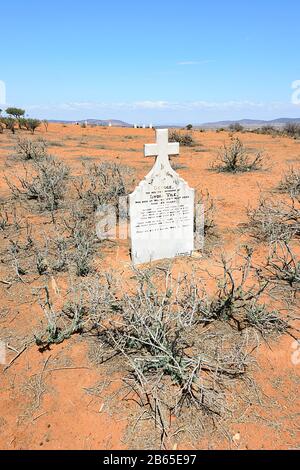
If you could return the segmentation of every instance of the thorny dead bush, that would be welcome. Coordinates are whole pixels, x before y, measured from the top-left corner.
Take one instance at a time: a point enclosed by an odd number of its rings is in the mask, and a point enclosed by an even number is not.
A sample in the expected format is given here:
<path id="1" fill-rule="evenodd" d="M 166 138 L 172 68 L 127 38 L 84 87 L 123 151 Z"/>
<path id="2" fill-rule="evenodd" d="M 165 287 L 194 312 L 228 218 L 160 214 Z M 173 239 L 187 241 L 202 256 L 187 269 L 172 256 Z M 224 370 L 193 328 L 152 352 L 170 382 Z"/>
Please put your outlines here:
<path id="1" fill-rule="evenodd" d="M 93 232 L 84 222 L 76 224 L 72 231 L 72 235 L 68 237 L 59 234 L 53 237 L 47 237 L 43 246 L 36 243 L 34 248 L 36 269 L 40 275 L 48 273 L 64 272 L 68 270 L 75 272 L 77 276 L 87 276 L 92 270 L 93 255 L 96 248 L 96 239 L 93 235 Z"/>
<path id="2" fill-rule="evenodd" d="M 178 306 L 182 309 L 180 317 L 185 318 L 189 314 L 195 323 L 207 324 L 217 321 L 228 322 L 232 327 L 236 328 L 240 331 L 248 327 L 254 327 L 263 334 L 286 331 L 288 326 L 275 311 L 269 312 L 266 306 L 262 300 L 262 296 L 266 291 L 268 284 L 267 280 L 254 279 L 251 283 L 250 274 L 255 275 L 255 270 L 251 268 L 252 257 L 252 250 L 246 248 L 247 253 L 244 262 L 240 265 L 235 267 L 223 257 L 221 260 L 222 276 L 215 278 L 217 288 L 212 295 L 208 295 L 205 289 L 200 290 L 196 284 L 190 282 L 186 284 L 185 295 L 181 298 L 177 299 Z"/>
<path id="3" fill-rule="evenodd" d="M 298 169 L 290 168 L 289 170 L 284 176 L 277 189 L 281 192 L 287 193 L 291 195 L 291 197 L 299 197 L 300 195 L 300 169 Z"/>
<path id="4" fill-rule="evenodd" d="M 246 333 L 241 332 L 238 340 L 236 334 L 247 327 L 259 331 L 262 335 L 287 331 L 289 325 L 281 319 L 278 313 L 274 311 L 268 312 L 260 297 L 268 285 L 246 285 L 251 263 L 251 254 L 249 253 L 243 266 L 237 269 L 241 279 L 235 279 L 236 271 L 223 260 L 223 279 L 217 279 L 218 289 L 210 296 L 203 288 L 186 276 L 182 279 L 173 280 L 170 273 L 167 269 L 162 281 L 163 287 L 158 288 L 153 279 L 150 271 L 135 271 L 137 284 L 136 292 L 132 294 L 125 293 L 120 301 L 120 314 L 111 321 L 111 328 L 98 338 L 109 344 L 112 349 L 123 354 L 130 368 L 130 373 L 125 380 L 133 399 L 146 409 L 160 429 L 162 441 L 167 437 L 168 421 L 171 414 L 180 415 L 182 410 L 193 407 L 212 417 L 218 416 L 224 412 L 225 404 L 224 388 L 229 380 L 243 377 L 246 372 L 249 361 L 249 352 L 245 343 Z M 235 339 L 220 348 L 215 340 L 208 348 L 206 329 L 207 325 L 220 325 L 230 323 Z"/>
<path id="5" fill-rule="evenodd" d="M 76 274 L 79 276 L 86 276 L 90 273 L 92 269 L 91 264 L 92 260 L 92 256 L 94 252 L 95 246 L 95 238 L 88 228 L 85 224 L 81 224 L 76 227 L 73 235 L 74 249 L 72 256 L 72 259 L 76 267 Z"/>
<path id="6" fill-rule="evenodd" d="M 267 199 L 262 197 L 257 208 L 253 209 L 249 208 L 247 212 L 249 220 L 247 227 L 251 235 L 261 241 L 266 241 L 270 242 L 279 241 L 288 241 L 294 238 L 299 238 L 300 234 L 300 202 L 291 197 L 285 201 L 274 201 L 271 199 Z"/>
<path id="7" fill-rule="evenodd" d="M 62 307 L 56 307 L 52 302 L 47 285 L 42 289 L 44 296 L 40 291 L 39 296 L 39 303 L 44 313 L 47 323 L 46 330 L 43 326 L 40 331 L 34 335 L 36 343 L 41 350 L 47 349 L 52 344 L 58 344 L 69 338 L 74 334 L 103 328 L 102 324 L 106 319 L 108 314 L 113 308 L 114 296 L 113 283 L 109 274 L 106 274 L 102 277 L 97 276 L 76 284 L 71 280 L 65 301 Z"/>
<path id="8" fill-rule="evenodd" d="M 127 382 L 135 392 L 139 394 L 141 401 L 145 400 L 154 413 L 163 414 L 163 408 L 167 407 L 171 413 L 178 414 L 183 406 L 193 406 L 212 415 L 218 415 L 221 404 L 221 392 L 215 383 L 223 376 L 237 377 L 245 372 L 246 364 L 246 357 L 242 358 L 240 362 L 227 361 L 224 356 L 219 359 L 194 349 L 191 351 L 192 343 L 188 341 L 189 326 L 184 327 L 179 315 L 177 315 L 172 297 L 174 293 L 169 272 L 166 273 L 164 288 L 160 292 L 153 282 L 148 272 L 136 271 L 137 291 L 133 295 L 125 294 L 120 301 L 121 311 L 119 317 L 111 322 L 112 328 L 106 334 L 105 339 L 113 349 L 123 354 L 132 370 Z M 160 425 L 164 427 L 163 419 L 159 419 Z M 169 391 L 173 385 L 173 397 Z"/>
<path id="9" fill-rule="evenodd" d="M 74 203 L 70 203 L 69 211 L 65 213 L 63 218 L 57 221 L 59 222 L 65 232 L 66 229 L 69 238 L 73 238 L 76 231 L 80 226 L 85 225 L 90 227 L 90 232 L 95 231 L 95 221 L 88 209 L 90 209 L 86 206 L 85 201 L 80 200 Z"/>
<path id="10" fill-rule="evenodd" d="M 80 201 L 82 204 L 78 202 L 76 204 L 72 204 L 69 213 L 64 215 L 63 223 L 64 227 L 67 231 L 67 237 L 68 243 L 71 247 L 71 251 L 67 253 L 68 264 L 76 266 L 76 274 L 79 276 L 87 276 L 92 270 L 92 265 L 93 255 L 96 249 L 96 245 L 99 240 L 96 236 L 95 225 L 95 221 L 85 204 L 86 201 Z"/>
<path id="11" fill-rule="evenodd" d="M 258 269 L 258 273 L 261 278 L 266 279 L 275 287 L 281 287 L 288 288 L 296 297 L 296 293 L 300 291 L 300 261 L 295 252 L 287 242 L 279 242 L 274 245 L 270 254 L 269 255 L 266 263 Z"/>
<path id="12" fill-rule="evenodd" d="M 225 392 L 229 380 L 241 378 L 245 375 L 250 359 L 249 346 L 248 327 L 263 333 L 284 332 L 289 326 L 273 311 L 269 312 L 259 298 L 265 290 L 267 281 L 258 286 L 247 283 L 252 254 L 248 252 L 244 264 L 235 270 L 223 260 L 223 279 L 217 279 L 217 289 L 212 295 L 187 276 L 174 279 L 169 269 L 160 270 L 160 279 L 154 278 L 154 272 L 134 270 L 133 285 L 123 295 L 118 284 L 112 276 L 105 275 L 103 279 L 88 279 L 68 291 L 68 299 L 62 308 L 54 308 L 46 288 L 46 298 L 41 302 L 48 324 L 46 331 L 35 335 L 36 342 L 42 350 L 69 337 L 74 333 L 93 332 L 103 352 L 102 360 L 111 359 L 120 353 L 125 359 L 130 373 L 123 379 L 128 389 L 127 397 L 139 403 L 160 429 L 162 444 L 168 433 L 170 415 L 180 415 L 182 410 L 193 408 L 213 418 L 225 413 Z M 227 336 L 221 344 L 211 329 L 230 322 L 232 335 Z"/>
<path id="13" fill-rule="evenodd" d="M 0 203 L 0 231 L 5 231 L 10 228 L 17 232 L 20 228 L 22 222 L 22 218 L 21 218 L 16 206 L 12 201 L 5 201 L 1 202 Z"/>
<path id="14" fill-rule="evenodd" d="M 229 146 L 224 144 L 223 148 L 219 151 L 219 154 L 216 160 L 212 165 L 211 168 L 219 172 L 228 172 L 232 173 L 252 171 L 258 170 L 263 168 L 264 159 L 264 155 L 263 151 L 257 152 L 255 156 L 251 157 L 248 152 L 244 145 L 239 138 L 232 138 Z"/>
<path id="15" fill-rule="evenodd" d="M 62 162 L 48 155 L 41 160 L 37 160 L 33 162 L 33 168 L 34 176 L 28 173 L 28 169 L 24 167 L 25 177 L 18 177 L 20 185 L 16 186 L 6 178 L 6 181 L 12 192 L 14 197 L 18 198 L 22 197 L 27 199 L 36 201 L 39 205 L 41 210 L 46 210 L 53 211 L 57 209 L 60 203 L 64 198 L 66 187 L 66 182 L 69 172 L 69 168 Z"/>
<path id="16" fill-rule="evenodd" d="M 83 164 L 85 171 L 85 176 L 81 177 L 73 183 L 80 199 L 87 202 L 94 212 L 100 205 L 111 204 L 117 206 L 119 198 L 128 194 L 130 186 L 131 187 L 134 181 L 134 172 L 130 167 L 108 162 L 102 162 L 104 163 L 88 165 Z"/>
<path id="17" fill-rule="evenodd" d="M 45 299 L 39 302 L 48 322 L 45 333 L 38 333 L 34 335 L 36 343 L 40 349 L 46 349 L 52 344 L 58 344 L 69 338 L 74 334 L 82 331 L 82 319 L 84 311 L 81 303 L 77 305 L 77 307 L 71 319 L 69 320 L 64 316 L 62 311 L 56 311 L 51 301 L 48 287 L 45 287 Z"/>
<path id="18" fill-rule="evenodd" d="M 68 270 L 70 266 L 71 262 L 71 257 L 70 253 L 71 245 L 70 240 L 69 240 L 59 235 L 57 236 L 49 237 L 45 237 L 45 241 L 43 246 L 33 240 L 33 249 L 34 253 L 35 265 L 37 271 L 39 275 L 47 274 L 51 273 L 64 272 Z"/>
<path id="19" fill-rule="evenodd" d="M 169 141 L 172 142 L 177 142 L 183 146 L 186 146 L 190 147 L 195 145 L 195 142 L 192 135 L 188 133 L 185 133 L 183 134 L 176 131 L 172 131 L 169 136 Z"/>
<path id="20" fill-rule="evenodd" d="M 7 208 L 6 208 L 4 203 L 0 203 L 0 230 L 3 231 L 9 226 L 9 216 Z"/>
<path id="21" fill-rule="evenodd" d="M 32 160 L 36 161 L 45 158 L 47 154 L 47 143 L 42 139 L 34 140 L 26 138 L 18 138 L 17 143 L 15 149 L 17 157 L 21 157 L 20 158 L 25 161 Z"/>

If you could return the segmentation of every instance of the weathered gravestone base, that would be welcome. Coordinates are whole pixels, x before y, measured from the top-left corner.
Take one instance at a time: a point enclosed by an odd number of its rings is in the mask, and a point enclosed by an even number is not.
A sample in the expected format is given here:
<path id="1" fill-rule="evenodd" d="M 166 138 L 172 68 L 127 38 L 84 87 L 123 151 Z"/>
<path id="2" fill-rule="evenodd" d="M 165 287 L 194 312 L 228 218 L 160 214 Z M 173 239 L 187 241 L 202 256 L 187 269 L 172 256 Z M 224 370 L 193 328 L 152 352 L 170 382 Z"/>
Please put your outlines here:
<path id="1" fill-rule="evenodd" d="M 169 160 L 169 155 L 179 155 L 179 143 L 168 143 L 168 129 L 156 130 L 157 143 L 145 145 L 145 156 L 157 156 L 154 167 L 129 197 L 130 230 L 131 242 L 131 255 L 133 264 L 147 263 L 156 260 L 178 256 L 191 255 L 194 249 L 194 191 L 171 167 Z"/>

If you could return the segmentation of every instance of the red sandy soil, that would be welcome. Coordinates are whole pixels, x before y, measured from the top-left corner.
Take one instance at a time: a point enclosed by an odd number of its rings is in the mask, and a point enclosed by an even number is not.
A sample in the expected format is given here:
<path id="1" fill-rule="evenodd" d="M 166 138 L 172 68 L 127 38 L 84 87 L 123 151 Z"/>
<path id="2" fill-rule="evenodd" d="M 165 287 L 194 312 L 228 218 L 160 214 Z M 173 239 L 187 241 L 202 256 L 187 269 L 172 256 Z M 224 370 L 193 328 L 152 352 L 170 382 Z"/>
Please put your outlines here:
<path id="1" fill-rule="evenodd" d="M 33 342 L 6 371 L 0 364 L 0 449 L 114 449 L 130 447 L 130 419 L 135 413 L 134 404 L 121 400 L 122 370 L 109 371 L 106 367 L 97 366 L 90 359 L 88 341 L 76 335 L 60 344 L 53 346 L 42 354 Z M 273 191 L 290 165 L 296 167 L 300 165 L 300 140 L 244 133 L 239 137 L 252 151 L 263 149 L 270 158 L 270 170 L 239 174 L 220 174 L 208 170 L 222 143 L 230 141 L 228 132 L 200 132 L 195 130 L 192 135 L 198 144 L 194 148 L 181 147 L 180 156 L 173 160 L 185 166 L 177 172 L 197 191 L 208 191 L 216 203 L 216 221 L 220 240 L 213 251 L 233 255 L 245 241 L 255 244 L 254 240 L 240 233 L 239 227 L 247 221 L 247 205 L 256 206 L 261 192 Z M 293 364 L 292 357 L 294 340 L 289 336 L 282 336 L 277 341 L 263 342 L 255 353 L 257 364 L 252 373 L 260 398 L 236 410 L 235 414 L 224 421 L 224 434 L 209 432 L 197 443 L 189 442 L 188 438 L 171 440 L 168 448 L 229 449 L 291 449 L 299 447 L 299 407 L 298 396 L 300 364 Z M 53 144 L 48 150 L 69 165 L 73 174 L 80 174 L 82 161 L 113 161 L 131 166 L 136 170 L 137 180 L 143 178 L 153 165 L 153 159 L 143 157 L 143 144 L 155 142 L 155 132 L 149 129 L 95 128 L 70 125 L 50 124 L 47 134 L 43 128 L 36 132 L 36 137 L 41 136 Z M 32 337 L 33 332 L 44 318 L 36 297 L 32 295 L 32 286 L 25 286 L 19 282 L 9 287 L 1 282 L 0 339 L 5 339 L 11 347 L 21 350 L 25 338 Z M 130 276 L 129 241 L 123 240 L 113 244 L 105 244 L 97 265 L 103 270 L 112 268 L 125 280 Z M 0 196 L 3 200 L 11 195 L 3 176 L 8 173 L 22 171 L 22 164 L 18 162 L 6 167 L 17 137 L 7 132 L 0 136 L 0 156 L 1 176 Z M 175 259 L 173 269 L 182 273 L 201 268 L 214 268 L 212 258 L 207 257 Z M 265 246 L 258 244 L 256 250 L 258 259 L 268 251 Z M 149 446 L 147 439 L 134 445 L 140 448 Z M 58 277 L 54 279 L 59 289 L 65 280 Z M 100 385 L 96 394 L 87 392 L 96 384 Z M 14 358 L 16 352 L 8 350 L 8 361 Z M 4 279 L 7 272 L 4 267 L 0 279 Z M 38 226 L 39 220 L 36 216 L 33 221 Z"/>

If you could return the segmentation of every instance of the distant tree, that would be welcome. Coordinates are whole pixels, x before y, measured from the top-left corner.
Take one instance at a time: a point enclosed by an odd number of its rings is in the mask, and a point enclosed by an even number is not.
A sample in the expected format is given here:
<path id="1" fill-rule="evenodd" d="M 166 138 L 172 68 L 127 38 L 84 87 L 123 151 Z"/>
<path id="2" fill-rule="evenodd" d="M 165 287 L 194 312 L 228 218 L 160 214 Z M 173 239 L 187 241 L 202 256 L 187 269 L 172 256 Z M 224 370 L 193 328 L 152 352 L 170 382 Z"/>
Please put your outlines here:
<path id="1" fill-rule="evenodd" d="M 286 124 L 284 128 L 284 133 L 289 136 L 295 138 L 300 137 L 300 124 L 299 124 L 295 122 L 290 122 Z"/>
<path id="2" fill-rule="evenodd" d="M 41 125 L 41 121 L 37 119 L 28 119 L 26 120 L 28 128 L 31 132 L 33 135 L 37 127 L 39 127 Z"/>
<path id="3" fill-rule="evenodd" d="M 13 118 L 19 119 L 20 117 L 24 116 L 25 112 L 26 111 L 20 108 L 12 107 L 10 107 L 6 109 L 6 113 L 10 116 L 15 117 Z"/>
<path id="4" fill-rule="evenodd" d="M 6 113 L 10 116 L 8 117 L 13 117 L 17 120 L 19 124 L 19 128 L 21 129 L 20 120 L 24 115 L 25 114 L 25 110 L 20 108 L 13 107 L 9 107 L 6 109 Z"/>
<path id="5" fill-rule="evenodd" d="M 6 127 L 8 129 L 14 134 L 15 132 L 16 120 L 14 118 L 10 117 L 4 117 L 6 118 L 2 118 L 2 122 Z"/>
<path id="6" fill-rule="evenodd" d="M 182 134 L 176 131 L 172 131 L 174 132 L 170 132 L 169 139 L 170 142 L 179 142 L 181 145 L 186 146 L 192 146 L 196 143 L 195 142 L 191 134 L 185 133 L 186 134 Z"/>
<path id="7" fill-rule="evenodd" d="M 188 124 L 186 127 L 187 130 L 192 130 L 193 126 L 192 124 Z"/>
<path id="8" fill-rule="evenodd" d="M 19 129 L 25 129 L 29 130 L 28 127 L 27 123 L 27 119 L 23 117 L 19 117 L 21 118 L 18 118 Z"/>
<path id="9" fill-rule="evenodd" d="M 46 119 L 42 121 L 44 125 L 46 132 L 48 131 L 48 126 L 49 124 L 48 119 L 47 121 Z"/>
<path id="10" fill-rule="evenodd" d="M 235 123 L 230 124 L 229 129 L 234 132 L 241 132 L 245 129 L 244 128 L 240 123 L 237 122 Z"/>
<path id="11" fill-rule="evenodd" d="M 4 128 L 5 127 L 3 123 L 2 122 L 1 118 L 1 114 L 3 110 L 1 108 L 0 111 L 0 134 L 3 134 Z"/>

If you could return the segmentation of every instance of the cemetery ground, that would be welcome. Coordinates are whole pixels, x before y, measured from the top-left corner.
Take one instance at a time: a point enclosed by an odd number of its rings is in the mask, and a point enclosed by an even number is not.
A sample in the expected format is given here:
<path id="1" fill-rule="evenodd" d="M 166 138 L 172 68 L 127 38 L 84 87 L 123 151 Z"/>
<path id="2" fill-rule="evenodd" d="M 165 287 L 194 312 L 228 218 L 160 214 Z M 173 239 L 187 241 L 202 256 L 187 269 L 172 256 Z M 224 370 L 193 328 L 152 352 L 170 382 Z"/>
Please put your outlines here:
<path id="1" fill-rule="evenodd" d="M 282 136 L 192 130 L 193 146 L 180 146 L 180 156 L 172 158 L 172 165 L 205 203 L 206 236 L 203 253 L 132 268 L 129 239 L 101 240 L 96 238 L 94 211 L 99 202 L 116 203 L 118 196 L 128 194 L 153 166 L 153 160 L 143 157 L 143 144 L 155 142 L 154 129 L 86 127 L 50 123 L 47 131 L 41 128 L 32 137 L 21 131 L 0 133 L 1 196 L 0 339 L 5 343 L 6 361 L 0 368 L 0 449 L 149 449 L 299 449 L 299 373 L 300 369 L 299 334 L 299 188 L 300 140 Z M 224 144 L 243 145 L 252 163 L 263 150 L 263 165 L 243 171 L 223 172 L 216 160 Z M 18 138 L 35 141 L 34 147 L 29 144 Z"/>

